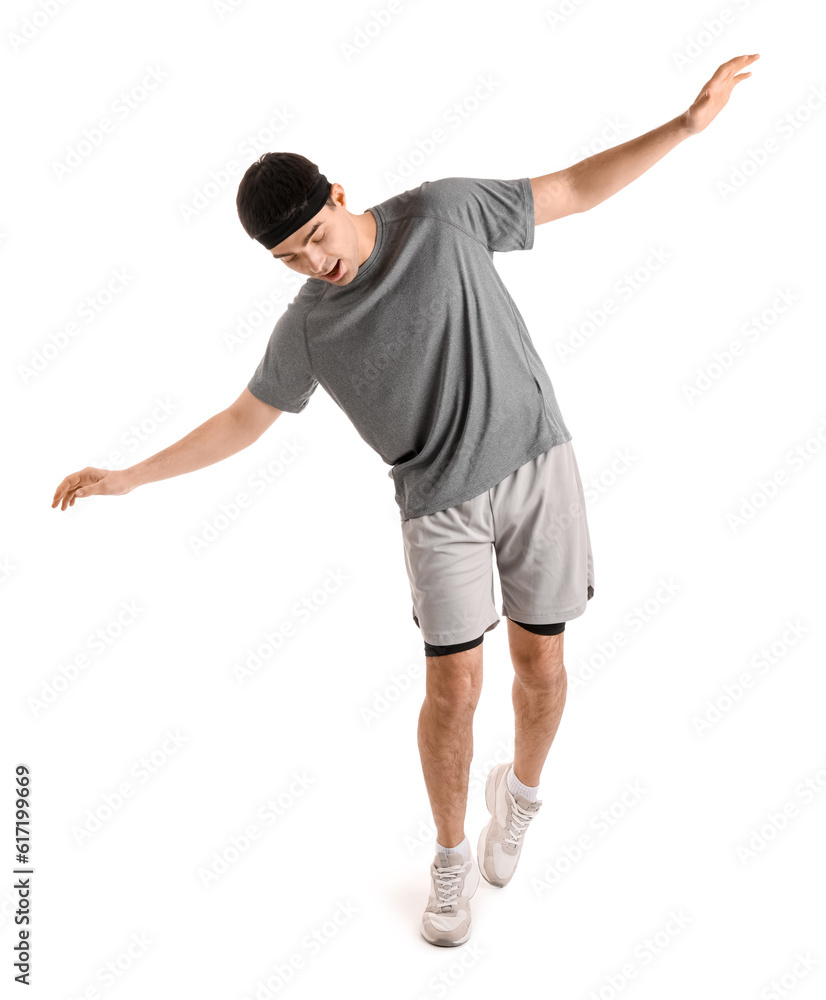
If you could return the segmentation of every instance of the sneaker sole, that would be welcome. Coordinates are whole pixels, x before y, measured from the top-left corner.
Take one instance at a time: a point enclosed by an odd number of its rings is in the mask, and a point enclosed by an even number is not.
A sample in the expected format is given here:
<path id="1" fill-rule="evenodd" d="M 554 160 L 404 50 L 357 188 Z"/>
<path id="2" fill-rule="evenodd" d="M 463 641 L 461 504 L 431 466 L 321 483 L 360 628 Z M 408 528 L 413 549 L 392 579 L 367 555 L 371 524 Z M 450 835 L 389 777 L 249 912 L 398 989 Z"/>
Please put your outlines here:
<path id="1" fill-rule="evenodd" d="M 493 779 L 495 769 L 490 772 L 485 788 L 485 805 L 492 816 L 481 832 L 477 846 L 477 863 L 481 874 L 488 883 L 498 888 L 504 888 L 507 883 L 492 881 L 484 871 L 483 862 L 485 855 L 485 843 L 488 833 L 496 822 L 495 815 L 495 783 Z"/>

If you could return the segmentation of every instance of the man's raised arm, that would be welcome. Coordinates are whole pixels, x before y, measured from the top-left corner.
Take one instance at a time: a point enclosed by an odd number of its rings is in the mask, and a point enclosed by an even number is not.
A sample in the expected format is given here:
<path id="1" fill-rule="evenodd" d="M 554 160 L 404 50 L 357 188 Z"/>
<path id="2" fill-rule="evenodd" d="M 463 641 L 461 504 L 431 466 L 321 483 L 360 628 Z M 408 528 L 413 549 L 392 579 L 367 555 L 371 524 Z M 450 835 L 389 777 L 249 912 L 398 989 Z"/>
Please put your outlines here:
<path id="1" fill-rule="evenodd" d="M 96 495 L 122 495 L 141 485 L 194 471 L 222 460 L 253 444 L 283 411 L 261 401 L 245 387 L 238 399 L 226 409 L 214 415 L 177 442 L 143 461 L 125 470 L 107 470 L 89 467 L 67 476 L 56 489 L 51 506 L 65 510 L 74 504 L 77 497 Z"/>
<path id="2" fill-rule="evenodd" d="M 735 85 L 751 76 L 751 72 L 741 72 L 745 67 L 759 58 L 759 54 L 738 56 L 720 66 L 702 89 L 689 109 L 672 120 L 640 136 L 584 159 L 563 170 L 530 179 L 535 205 L 535 226 L 569 215 L 591 209 L 635 180 L 684 139 L 703 130 L 726 104 Z"/>

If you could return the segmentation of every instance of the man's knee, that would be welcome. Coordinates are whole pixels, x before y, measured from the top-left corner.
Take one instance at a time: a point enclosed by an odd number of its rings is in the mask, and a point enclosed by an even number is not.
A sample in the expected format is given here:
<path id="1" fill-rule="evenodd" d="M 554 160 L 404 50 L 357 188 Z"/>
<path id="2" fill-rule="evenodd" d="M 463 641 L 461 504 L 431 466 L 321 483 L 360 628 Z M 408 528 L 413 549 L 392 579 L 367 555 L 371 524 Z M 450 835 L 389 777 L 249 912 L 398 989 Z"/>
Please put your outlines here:
<path id="1" fill-rule="evenodd" d="M 565 674 L 563 651 L 564 622 L 558 625 L 536 626 L 527 629 L 521 623 L 511 620 L 510 630 L 510 653 L 516 676 L 524 687 L 540 690 L 557 688 Z"/>

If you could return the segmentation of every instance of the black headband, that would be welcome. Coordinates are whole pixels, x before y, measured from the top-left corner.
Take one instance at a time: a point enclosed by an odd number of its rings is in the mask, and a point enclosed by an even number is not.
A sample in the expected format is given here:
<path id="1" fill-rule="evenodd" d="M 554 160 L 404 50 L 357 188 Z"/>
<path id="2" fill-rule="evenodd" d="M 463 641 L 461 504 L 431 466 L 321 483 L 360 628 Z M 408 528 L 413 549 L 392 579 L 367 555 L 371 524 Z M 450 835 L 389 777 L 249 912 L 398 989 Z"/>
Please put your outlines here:
<path id="1" fill-rule="evenodd" d="M 306 208 L 297 212 L 267 232 L 255 238 L 269 250 L 273 248 L 304 225 L 318 213 L 324 205 L 330 192 L 330 185 L 325 175 L 319 173 L 318 177 L 307 196 L 308 202 Z"/>

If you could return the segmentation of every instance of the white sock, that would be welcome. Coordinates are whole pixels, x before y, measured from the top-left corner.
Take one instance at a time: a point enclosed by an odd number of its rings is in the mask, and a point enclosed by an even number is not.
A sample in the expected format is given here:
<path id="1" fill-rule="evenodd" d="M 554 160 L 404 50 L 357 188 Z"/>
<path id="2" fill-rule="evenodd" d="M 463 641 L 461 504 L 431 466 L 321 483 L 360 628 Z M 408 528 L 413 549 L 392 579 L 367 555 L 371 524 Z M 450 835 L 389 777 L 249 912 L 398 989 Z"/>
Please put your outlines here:
<path id="1" fill-rule="evenodd" d="M 512 765 L 507 774 L 507 782 L 508 788 L 514 796 L 518 793 L 523 795 L 531 802 L 537 801 L 539 786 L 526 786 L 516 778 Z"/>
<path id="2" fill-rule="evenodd" d="M 465 862 L 470 861 L 470 846 L 467 836 L 465 836 L 462 842 L 458 845 L 454 847 L 448 847 L 441 845 L 436 840 L 435 847 L 436 852 L 461 851 Z"/>

